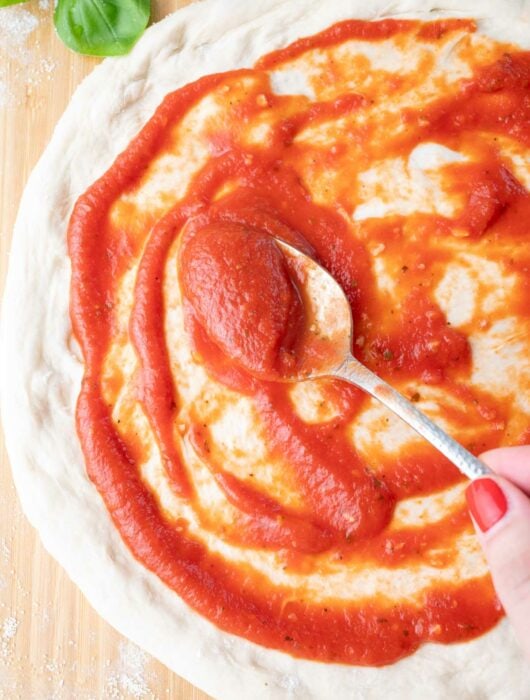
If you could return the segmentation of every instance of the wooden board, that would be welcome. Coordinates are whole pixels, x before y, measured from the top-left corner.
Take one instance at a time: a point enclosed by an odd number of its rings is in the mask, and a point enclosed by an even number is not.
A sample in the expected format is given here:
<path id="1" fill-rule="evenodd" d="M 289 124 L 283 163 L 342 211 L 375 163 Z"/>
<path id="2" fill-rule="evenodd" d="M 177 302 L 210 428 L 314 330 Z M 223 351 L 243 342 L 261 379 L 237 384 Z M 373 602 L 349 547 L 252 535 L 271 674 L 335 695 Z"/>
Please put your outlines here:
<path id="1" fill-rule="evenodd" d="M 184 681 L 119 635 L 96 614 L 62 570 L 43 549 L 36 534 L 23 517 L 15 492 L 4 447 L 0 446 L 0 700 L 97 700 L 166 699 L 204 700 L 208 697 Z M 99 61 L 77 55 L 65 48 L 53 32 L 51 2 L 32 0 L 24 5 L 13 8 L 0 8 L 0 30 L 0 89 L 4 84 L 8 91 L 6 104 L 0 104 L 0 290 L 4 284 L 11 233 L 23 187 L 77 85 Z M 158 20 L 173 10 L 188 4 L 190 0 L 154 0 L 153 19 Z M 5 27 L 7 18 L 23 18 L 19 31 L 8 33 Z"/>

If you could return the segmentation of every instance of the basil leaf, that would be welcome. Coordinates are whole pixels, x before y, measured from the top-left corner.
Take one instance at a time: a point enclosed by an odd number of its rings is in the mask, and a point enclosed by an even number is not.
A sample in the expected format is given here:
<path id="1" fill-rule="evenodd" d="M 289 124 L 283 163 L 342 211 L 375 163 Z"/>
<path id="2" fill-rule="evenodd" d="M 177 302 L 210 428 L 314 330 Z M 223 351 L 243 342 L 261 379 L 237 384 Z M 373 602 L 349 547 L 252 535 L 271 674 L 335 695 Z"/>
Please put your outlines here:
<path id="1" fill-rule="evenodd" d="M 58 35 L 68 47 L 79 53 L 100 56 L 113 56 L 127 54 L 146 28 L 150 15 L 150 0 L 59 0 L 54 15 L 54 22 Z"/>
<path id="2" fill-rule="evenodd" d="M 27 0 L 0 0 L 0 8 L 15 4 L 18 4 L 29 1 Z"/>

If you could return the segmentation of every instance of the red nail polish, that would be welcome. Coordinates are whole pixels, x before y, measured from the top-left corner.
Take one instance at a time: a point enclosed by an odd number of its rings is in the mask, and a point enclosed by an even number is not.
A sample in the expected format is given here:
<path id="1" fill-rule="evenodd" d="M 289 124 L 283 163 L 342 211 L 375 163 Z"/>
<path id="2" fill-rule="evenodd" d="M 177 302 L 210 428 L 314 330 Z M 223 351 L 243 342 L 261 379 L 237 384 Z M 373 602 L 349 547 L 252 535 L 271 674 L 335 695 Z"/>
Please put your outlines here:
<path id="1" fill-rule="evenodd" d="M 482 532 L 486 532 L 505 515 L 507 508 L 507 501 L 503 492 L 497 483 L 493 480 L 489 478 L 481 478 L 474 481 L 467 487 L 466 494 L 467 504 L 472 515 Z"/>

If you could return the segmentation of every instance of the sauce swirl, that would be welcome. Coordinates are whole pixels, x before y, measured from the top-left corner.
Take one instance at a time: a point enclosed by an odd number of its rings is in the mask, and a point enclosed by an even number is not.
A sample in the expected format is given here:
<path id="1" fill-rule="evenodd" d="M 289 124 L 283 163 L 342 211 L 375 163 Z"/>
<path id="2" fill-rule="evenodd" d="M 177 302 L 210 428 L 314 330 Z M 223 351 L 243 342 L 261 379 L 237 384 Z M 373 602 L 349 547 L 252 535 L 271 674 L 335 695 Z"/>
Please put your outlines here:
<path id="1" fill-rule="evenodd" d="M 72 266 L 71 317 L 86 365 L 77 411 L 77 426 L 89 477 L 96 485 L 120 534 L 133 555 L 197 611 L 225 631 L 305 659 L 373 666 L 393 663 L 429 641 L 448 643 L 472 639 L 492 628 L 503 614 L 483 563 L 466 579 L 465 551 L 478 552 L 461 493 L 463 480 L 452 465 L 420 441 L 398 450 L 384 442 L 390 428 L 360 391 L 335 381 L 319 383 L 316 417 L 291 387 L 268 380 L 289 363 L 303 316 L 299 288 L 270 237 L 277 236 L 313 255 L 340 283 L 352 307 L 357 337 L 354 352 L 365 364 L 417 400 L 442 405 L 444 417 L 473 452 L 528 440 L 530 417 L 523 403 L 492 377 L 486 388 L 478 361 L 483 344 L 512 341 L 511 317 L 524 329 L 530 319 L 529 258 L 524 223 L 530 216 L 528 185 L 510 154 L 530 148 L 530 54 L 478 37 L 472 20 L 378 22 L 347 21 L 262 58 L 254 68 L 209 76 L 171 93 L 115 164 L 78 200 L 69 225 L 68 242 Z M 152 194 L 148 187 L 190 141 L 207 144 L 177 190 Z M 418 144 L 432 144 L 465 157 L 424 167 L 404 201 L 387 196 L 394 183 L 406 190 Z M 278 94 L 271 88 L 274 71 L 309 69 L 314 96 Z M 469 74 L 450 81 L 436 72 L 436 50 L 456 37 Z M 415 69 L 372 66 L 357 43 L 416 53 Z M 468 306 L 455 300 L 449 269 L 472 280 L 479 290 Z M 409 200 L 435 181 L 452 206 L 434 206 L 428 196 L 412 207 Z M 390 163 L 395 177 L 378 177 L 382 163 Z M 520 392 L 530 387 L 530 376 L 519 374 Z M 369 420 L 369 450 L 361 428 Z"/>

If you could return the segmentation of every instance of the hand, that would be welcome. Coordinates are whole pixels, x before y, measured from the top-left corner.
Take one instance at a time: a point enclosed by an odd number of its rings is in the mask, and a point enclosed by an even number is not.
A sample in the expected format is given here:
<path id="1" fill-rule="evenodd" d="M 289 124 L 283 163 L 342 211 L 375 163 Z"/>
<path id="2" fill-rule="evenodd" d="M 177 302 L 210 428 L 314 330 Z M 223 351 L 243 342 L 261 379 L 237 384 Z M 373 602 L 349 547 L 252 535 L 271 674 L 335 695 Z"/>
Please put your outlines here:
<path id="1" fill-rule="evenodd" d="M 494 449 L 481 455 L 481 459 L 496 472 L 496 476 L 477 479 L 468 486 L 466 493 L 469 508 L 481 543 L 485 552 L 492 575 L 496 591 L 526 655 L 530 660 L 530 446 Z"/>

